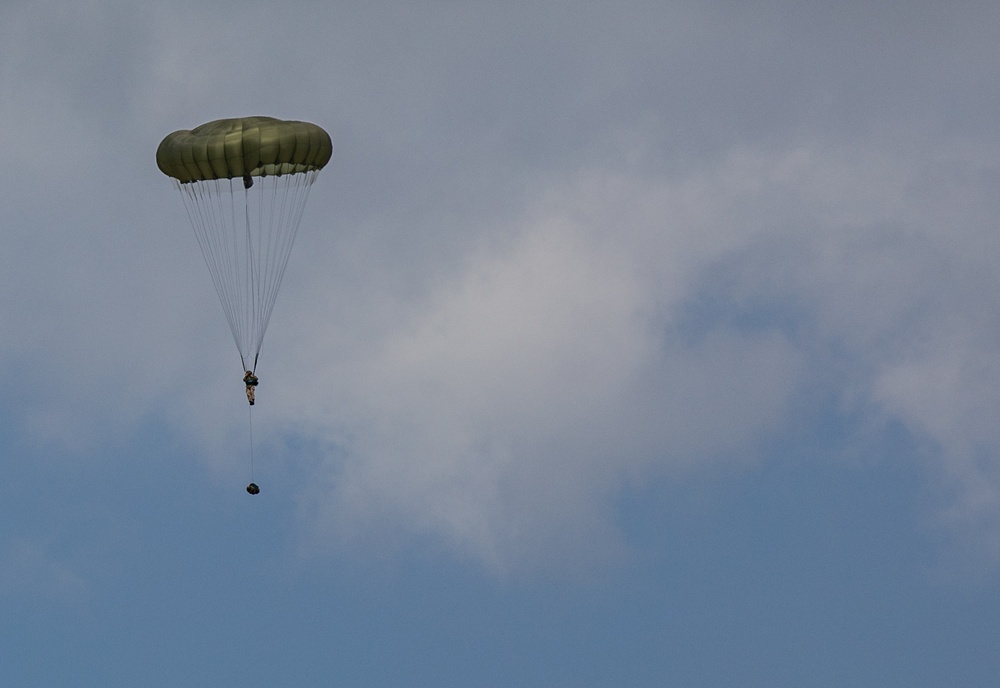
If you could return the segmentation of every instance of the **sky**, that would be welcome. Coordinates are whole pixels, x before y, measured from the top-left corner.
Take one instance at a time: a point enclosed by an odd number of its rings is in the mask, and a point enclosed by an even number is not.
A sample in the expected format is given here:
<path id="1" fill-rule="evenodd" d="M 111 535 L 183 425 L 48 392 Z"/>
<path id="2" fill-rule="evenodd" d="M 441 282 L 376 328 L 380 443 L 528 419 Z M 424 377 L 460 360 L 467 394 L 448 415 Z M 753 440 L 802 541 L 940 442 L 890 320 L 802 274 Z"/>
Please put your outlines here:
<path id="1" fill-rule="evenodd" d="M 640 1 L 428 2 L 4 0 L 0 5 L 0 372 L 0 674 L 8 685 L 156 686 L 982 686 L 1000 675 L 1000 238 L 999 7 L 995 2 Z M 256 497 L 249 496 L 249 422 L 239 357 L 176 189 L 155 165 L 155 148 L 168 132 L 246 114 L 312 121 L 330 132 L 335 154 L 313 187 L 262 351 L 252 426 Z"/>

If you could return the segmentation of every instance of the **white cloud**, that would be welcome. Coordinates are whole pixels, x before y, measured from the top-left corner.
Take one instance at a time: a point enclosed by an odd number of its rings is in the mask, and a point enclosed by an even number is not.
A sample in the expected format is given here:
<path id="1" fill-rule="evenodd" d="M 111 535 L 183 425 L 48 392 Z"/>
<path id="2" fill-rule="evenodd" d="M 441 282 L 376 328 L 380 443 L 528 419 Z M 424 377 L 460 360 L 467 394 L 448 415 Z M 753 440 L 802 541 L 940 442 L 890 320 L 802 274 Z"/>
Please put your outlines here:
<path id="1" fill-rule="evenodd" d="M 336 132 L 337 155 L 314 193 L 265 345 L 261 413 L 282 413 L 286 427 L 325 438 L 340 451 L 319 469 L 331 491 L 307 495 L 329 535 L 369 538 L 369 527 L 426 532 L 497 571 L 615 550 L 615 495 L 652 474 L 747 461 L 758 440 L 783 432 L 801 400 L 825 394 L 900 421 L 932 446 L 930 475 L 950 476 L 952 512 L 980 524 L 999 524 L 995 380 L 997 209 L 990 94 L 977 86 L 989 63 L 970 71 L 968 55 L 993 49 L 989 23 L 959 12 L 941 35 L 920 21 L 899 32 L 894 11 L 864 21 L 850 11 L 830 10 L 823 21 L 773 4 L 746 22 L 730 7 L 643 9 L 644 22 L 595 6 L 567 25 L 557 4 L 524 15 L 389 8 L 372 12 L 327 8 L 305 27 L 284 7 L 237 15 L 233 34 L 227 8 L 157 6 L 120 13 L 121 3 L 77 3 L 70 14 L 13 4 L 3 8 L 0 75 L 15 96 L 0 104 L 6 124 L 0 142 L 18 173 L 4 178 L 12 199 L 0 257 L 4 335 L 0 349 L 19 408 L 10 421 L 36 439 L 88 453 L 128 436 L 151 415 L 162 413 L 210 457 L 244 428 L 225 400 L 241 395 L 228 334 L 179 204 L 153 164 L 154 145 L 172 128 L 248 111 L 316 119 Z M 273 51 L 242 39 L 262 18 L 285 48 Z M 212 45 L 210 65 L 199 62 L 201 45 Z"/>
<path id="2" fill-rule="evenodd" d="M 953 542 L 947 553 L 956 560 L 943 568 L 994 569 L 1000 565 L 1000 433 L 996 417 L 1000 410 L 1000 363 L 997 358 L 997 315 L 986 323 L 970 319 L 968 312 L 957 312 L 941 318 L 897 360 L 885 362 L 876 375 L 873 386 L 874 398 L 886 411 L 904 422 L 923 442 L 932 461 L 927 467 L 942 507 L 934 519 L 935 528 Z"/>
<path id="3" fill-rule="evenodd" d="M 323 434 L 342 451 L 322 469 L 328 475 L 307 501 L 324 537 L 377 540 L 387 532 L 414 531 L 432 536 L 499 573 L 541 566 L 566 567 L 610 556 L 619 546 L 613 503 L 622 490 L 656 475 L 757 461 L 759 441 L 778 437 L 798 418 L 795 405 L 833 395 L 848 413 L 876 412 L 935 442 L 926 453 L 937 457 L 927 476 L 953 474 L 949 513 L 974 512 L 976 524 L 998 522 L 996 454 L 1000 437 L 991 420 L 1000 409 L 991 357 L 995 318 L 970 296 L 993 290 L 995 276 L 968 264 L 968 246 L 983 234 L 983 213 L 968 214 L 956 203 L 951 225 L 923 213 L 926 179 L 965 153 L 887 148 L 878 154 L 816 141 L 782 150 L 738 150 L 717 164 L 669 178 L 592 171 L 539 195 L 521 221 L 499 229 L 415 294 L 399 294 L 387 308 L 382 291 L 365 317 L 337 305 L 338 328 L 317 326 L 292 357 L 317 361 L 336 351 L 326 371 L 288 385 L 306 394 L 277 402 L 296 418 L 288 424 Z M 343 328 L 363 323 L 355 342 Z"/>
<path id="4" fill-rule="evenodd" d="M 331 492 L 313 496 L 329 504 L 318 508 L 343 533 L 366 523 L 432 532 L 497 572 L 552 564 L 568 567 L 582 558 L 602 558 L 617 547 L 612 504 L 626 483 L 659 472 L 686 469 L 698 464 L 756 458 L 755 442 L 781 425 L 802 364 L 801 356 L 778 330 L 743 333 L 722 327 L 688 339 L 671 335 L 675 314 L 701 270 L 719 256 L 752 239 L 755 229 L 718 221 L 752 176 L 734 174 L 727 168 L 706 187 L 592 174 L 543 198 L 522 224 L 504 229 L 509 240 L 488 242 L 447 276 L 435 278 L 425 298 L 407 302 L 402 320 L 387 319 L 381 332 L 329 368 L 294 411 L 321 428 L 332 418 L 349 457 L 331 468 Z M 313 345 L 345 339 L 332 331 L 312 333 Z M 315 347 L 301 357 L 316 360 L 322 355 Z M 704 203 L 709 194 L 722 203 Z"/>

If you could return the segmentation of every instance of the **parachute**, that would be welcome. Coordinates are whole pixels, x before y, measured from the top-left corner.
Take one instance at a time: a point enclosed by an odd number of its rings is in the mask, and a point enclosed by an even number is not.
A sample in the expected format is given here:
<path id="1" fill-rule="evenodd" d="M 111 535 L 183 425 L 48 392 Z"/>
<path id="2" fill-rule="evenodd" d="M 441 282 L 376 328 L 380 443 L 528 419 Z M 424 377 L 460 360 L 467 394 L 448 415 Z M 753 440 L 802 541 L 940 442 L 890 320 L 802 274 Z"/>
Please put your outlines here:
<path id="1" fill-rule="evenodd" d="M 310 189 L 318 173 L 332 157 L 333 147 L 329 135 L 317 125 L 298 121 L 283 121 L 265 116 L 216 120 L 189 130 L 175 131 L 164 138 L 156 151 L 158 169 L 173 179 L 182 196 L 191 223 L 239 351 L 248 402 L 252 411 L 258 381 L 255 371 L 263 340 Z M 252 496 L 260 493 L 259 487 L 253 481 L 253 438 L 251 413 L 250 440 L 250 483 L 246 489 Z"/>
<path id="2" fill-rule="evenodd" d="M 261 347 L 310 189 L 318 173 L 332 157 L 333 147 L 328 133 L 315 124 L 264 117 L 248 117 L 213 121 L 189 130 L 176 131 L 163 138 L 155 156 L 160 170 L 176 182 L 240 355 L 243 372 L 254 374 Z"/>

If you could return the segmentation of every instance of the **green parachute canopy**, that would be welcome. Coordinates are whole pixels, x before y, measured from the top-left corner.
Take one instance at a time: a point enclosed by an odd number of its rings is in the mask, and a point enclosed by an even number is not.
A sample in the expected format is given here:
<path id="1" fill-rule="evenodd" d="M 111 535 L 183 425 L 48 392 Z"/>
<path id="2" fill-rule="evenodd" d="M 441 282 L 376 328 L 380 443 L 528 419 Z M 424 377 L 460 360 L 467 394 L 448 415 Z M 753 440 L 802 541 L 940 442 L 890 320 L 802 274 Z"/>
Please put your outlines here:
<path id="1" fill-rule="evenodd" d="M 216 179 L 228 179 L 290 174 L 319 170 L 330 160 L 333 150 L 332 142 L 326 131 L 314 124 L 298 121 L 285 121 L 273 118 L 256 116 L 212 121 L 190 130 L 180 130 L 166 136 L 159 146 L 156 155 L 158 167 L 165 174 L 183 183 Z"/>
<path id="2" fill-rule="evenodd" d="M 333 147 L 329 135 L 317 125 L 298 121 L 285 121 L 265 116 L 216 120 L 189 130 L 175 131 L 164 138 L 155 153 L 159 170 L 173 179 L 184 201 L 185 207 L 239 351 L 243 371 L 254 371 L 264 336 L 311 186 L 320 170 L 332 157 Z"/>

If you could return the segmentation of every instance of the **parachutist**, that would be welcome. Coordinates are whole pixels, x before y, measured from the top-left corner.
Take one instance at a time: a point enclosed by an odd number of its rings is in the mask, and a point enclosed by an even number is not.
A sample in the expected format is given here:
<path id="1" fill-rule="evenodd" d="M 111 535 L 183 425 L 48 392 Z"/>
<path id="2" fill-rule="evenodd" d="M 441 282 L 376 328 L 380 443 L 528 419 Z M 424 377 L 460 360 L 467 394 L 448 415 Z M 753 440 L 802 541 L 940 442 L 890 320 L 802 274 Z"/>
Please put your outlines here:
<path id="1" fill-rule="evenodd" d="M 255 483 L 251 482 L 246 488 L 246 490 L 249 494 L 254 495 L 259 494 L 260 490 L 259 486 Z"/>
<path id="2" fill-rule="evenodd" d="M 252 177 L 248 174 L 243 175 L 243 181 L 245 189 L 250 189 L 254 183 Z"/>
<path id="3" fill-rule="evenodd" d="M 250 406 L 254 405 L 255 401 L 255 388 L 258 384 L 258 379 L 252 371 L 246 370 L 243 380 L 246 385 L 246 393 Z"/>

